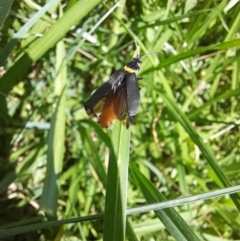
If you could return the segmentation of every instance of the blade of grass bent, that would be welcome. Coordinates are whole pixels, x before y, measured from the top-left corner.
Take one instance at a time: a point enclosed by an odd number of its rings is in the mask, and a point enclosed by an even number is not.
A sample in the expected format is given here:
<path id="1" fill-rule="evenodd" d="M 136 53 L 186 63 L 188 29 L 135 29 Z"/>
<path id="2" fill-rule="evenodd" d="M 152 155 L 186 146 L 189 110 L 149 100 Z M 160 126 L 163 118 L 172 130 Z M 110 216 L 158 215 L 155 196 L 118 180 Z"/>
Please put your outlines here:
<path id="1" fill-rule="evenodd" d="M 130 129 L 127 130 L 118 120 L 113 127 L 112 138 L 114 153 L 110 153 L 109 165 L 108 166 L 107 181 L 106 196 L 104 218 L 104 224 L 103 241 L 125 241 L 126 213 L 127 188 L 128 176 L 128 166 L 129 156 L 130 134 Z"/>
<path id="2" fill-rule="evenodd" d="M 182 218 L 175 210 L 174 208 L 170 208 L 168 209 L 155 211 L 156 214 L 168 230 L 176 240 L 186 241 L 189 240 L 193 241 L 197 241 L 199 240 L 197 236 L 196 235 Z M 130 163 L 130 169 L 134 179 L 137 185 L 141 190 L 148 203 L 153 203 L 162 202 L 166 201 L 166 199 L 153 185 L 137 168 L 133 163 Z"/>

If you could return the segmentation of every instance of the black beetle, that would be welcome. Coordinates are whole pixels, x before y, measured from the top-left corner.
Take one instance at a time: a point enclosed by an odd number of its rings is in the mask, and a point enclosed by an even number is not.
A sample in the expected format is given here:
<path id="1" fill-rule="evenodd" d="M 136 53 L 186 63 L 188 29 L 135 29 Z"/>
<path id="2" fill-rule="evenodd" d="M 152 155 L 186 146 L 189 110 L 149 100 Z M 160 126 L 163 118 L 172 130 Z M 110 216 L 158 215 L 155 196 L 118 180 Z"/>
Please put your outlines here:
<path id="1" fill-rule="evenodd" d="M 86 111 L 89 116 L 97 116 L 99 120 L 99 124 L 103 127 L 107 128 L 112 125 L 115 120 L 117 119 L 125 122 L 126 128 L 129 128 L 134 118 L 138 111 L 140 103 L 140 89 L 138 85 L 138 80 L 142 78 L 136 76 L 136 73 L 139 71 L 141 63 L 142 63 L 141 58 L 145 56 L 139 57 L 139 48 L 136 42 L 135 36 L 133 33 L 136 47 L 137 57 L 133 58 L 123 69 L 118 70 L 112 75 L 108 81 L 98 88 L 86 102 L 84 106 Z M 158 54 L 156 51 L 149 54 Z"/>

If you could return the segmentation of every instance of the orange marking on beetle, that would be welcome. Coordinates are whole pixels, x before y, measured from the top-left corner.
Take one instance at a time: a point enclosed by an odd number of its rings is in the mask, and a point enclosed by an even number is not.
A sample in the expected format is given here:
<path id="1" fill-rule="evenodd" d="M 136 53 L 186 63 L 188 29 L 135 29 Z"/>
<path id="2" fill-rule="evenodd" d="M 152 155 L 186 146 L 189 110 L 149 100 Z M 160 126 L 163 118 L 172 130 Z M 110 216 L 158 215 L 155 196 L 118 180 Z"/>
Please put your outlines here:
<path id="1" fill-rule="evenodd" d="M 117 118 L 117 117 L 114 111 L 114 103 L 113 98 L 115 97 L 111 95 L 111 92 L 110 95 L 107 99 L 105 103 L 100 116 L 99 117 L 99 123 L 101 127 L 106 128 L 107 128 L 113 124 L 113 123 Z"/>

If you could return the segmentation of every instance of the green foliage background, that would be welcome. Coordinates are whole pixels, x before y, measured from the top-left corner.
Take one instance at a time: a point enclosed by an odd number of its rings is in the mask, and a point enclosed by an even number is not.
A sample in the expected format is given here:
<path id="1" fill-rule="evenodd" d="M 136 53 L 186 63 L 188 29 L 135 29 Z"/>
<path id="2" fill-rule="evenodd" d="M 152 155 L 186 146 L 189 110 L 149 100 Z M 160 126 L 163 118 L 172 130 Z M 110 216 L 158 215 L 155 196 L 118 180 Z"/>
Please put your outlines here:
<path id="1" fill-rule="evenodd" d="M 0 161 L 0 239 L 13 240 L 125 240 L 125 203 L 129 208 L 200 193 L 240 184 L 240 134 L 239 130 L 240 58 L 239 51 L 240 5 L 239 1 L 133 1 L 121 1 L 116 9 L 113 1 L 85 0 L 56 1 L 8 1 L 0 0 Z M 236 194 L 231 196 L 193 203 L 165 211 L 133 215 L 128 218 L 126 229 L 128 240 L 240 240 L 240 197 Z M 130 61 L 134 52 L 134 42 L 128 28 L 136 34 L 142 55 L 156 50 L 160 54 L 143 58 L 143 63 L 139 74 L 143 79 L 139 82 L 141 89 L 141 107 L 129 132 L 118 123 L 111 130 L 102 130 L 94 120 L 90 120 L 82 107 L 93 91 L 109 78 L 112 73 Z M 105 217 L 104 232 L 101 214 L 96 221 L 83 222 L 49 223 L 48 228 L 41 229 L 41 221 L 61 219 L 103 213 Z M 120 167 L 113 164 L 122 159 Z M 128 158 L 131 164 L 128 177 Z M 111 164 L 106 175 L 109 160 Z"/>

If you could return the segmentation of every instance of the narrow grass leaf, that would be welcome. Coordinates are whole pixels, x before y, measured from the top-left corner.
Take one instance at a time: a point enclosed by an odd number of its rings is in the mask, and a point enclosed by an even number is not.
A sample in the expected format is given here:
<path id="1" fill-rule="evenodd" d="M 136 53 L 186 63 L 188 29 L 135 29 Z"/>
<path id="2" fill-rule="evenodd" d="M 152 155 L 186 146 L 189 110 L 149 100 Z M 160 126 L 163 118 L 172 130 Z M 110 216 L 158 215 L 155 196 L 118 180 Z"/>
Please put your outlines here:
<path id="1" fill-rule="evenodd" d="M 126 215 L 126 206 L 127 194 L 128 172 L 129 151 L 130 137 L 130 129 L 127 130 L 118 120 L 113 127 L 112 138 L 113 147 L 114 151 L 114 155 L 110 154 L 110 158 L 108 167 L 107 180 L 106 196 L 104 218 L 104 227 L 103 240 L 106 241 L 125 241 Z"/>
<path id="2" fill-rule="evenodd" d="M 203 79 L 203 80 L 207 80 L 212 77 L 214 77 L 213 83 L 211 84 L 210 93 L 211 96 L 214 96 L 218 89 L 220 79 L 222 75 L 222 72 L 221 72 L 217 74 L 213 74 L 216 70 L 219 65 L 219 55 L 216 55 L 212 61 L 211 60 L 211 64 L 206 71 L 206 73 Z M 229 30 L 226 35 L 223 41 L 226 42 L 232 40 L 230 39 L 235 39 L 235 35 L 238 34 L 239 29 L 240 15 L 240 7 L 238 7 L 238 14 L 234 16 L 234 20 L 229 28 Z"/>
<path id="3" fill-rule="evenodd" d="M 59 0 L 51 0 L 45 4 L 37 13 L 33 14 L 33 15 L 20 29 L 7 44 L 3 49 L 1 53 L 0 54 L 0 66 L 3 65 L 9 55 L 12 51 L 15 46 L 18 42 L 18 39 L 24 38 L 26 34 L 27 34 L 29 30 L 49 9 L 54 4 Z M 6 3 L 12 1 L 5 1 Z M 0 11 L 0 15 L 1 17 L 1 13 Z M 0 10 L 1 12 L 1 7 Z"/>
<path id="4" fill-rule="evenodd" d="M 185 222 L 180 215 L 176 212 L 174 208 L 168 208 L 170 209 L 154 211 L 156 212 L 155 213 L 175 239 L 180 241 L 189 240 L 194 241 L 198 241 L 199 240 L 197 236 Z M 166 201 L 166 199 L 153 185 L 138 169 L 132 162 L 130 165 L 131 174 L 132 174 L 137 185 L 141 190 L 148 203 L 153 203 L 162 202 Z"/>
<path id="5" fill-rule="evenodd" d="M 8 14 L 12 4 L 13 0 L 7 0 L 9 1 L 4 0 L 0 0 L 0 28 L 1 26 L 4 22 Z"/>
<path id="6" fill-rule="evenodd" d="M 180 61 L 197 55 L 198 54 L 203 53 L 210 50 L 215 51 L 222 50 L 226 50 L 230 48 L 239 47 L 240 43 L 240 40 L 238 39 L 230 41 L 215 45 L 205 47 L 201 47 L 188 51 L 184 52 L 174 56 L 168 58 L 161 62 L 157 68 L 152 69 L 148 69 L 149 72 L 155 69 L 157 69 L 168 66 L 172 64 Z"/>
<path id="7" fill-rule="evenodd" d="M 189 18 L 193 16 L 198 16 L 196 15 L 205 14 L 205 15 L 211 10 L 209 9 L 204 9 L 202 10 L 196 11 L 187 13 L 180 16 L 173 17 L 165 20 L 158 20 L 153 23 L 154 24 L 150 24 L 144 25 L 139 27 L 138 29 L 143 29 L 147 28 L 152 27 L 163 25 L 170 25 L 172 23 L 176 23 L 174 22 L 180 21 L 184 19 Z"/>
<path id="8" fill-rule="evenodd" d="M 139 241 L 139 240 L 136 235 L 132 226 L 128 219 L 127 220 L 126 231 L 126 235 L 128 239 L 128 241 Z"/>
<path id="9" fill-rule="evenodd" d="M 174 207 L 186 204 L 190 204 L 194 202 L 207 200 L 210 199 L 218 198 L 222 196 L 229 195 L 231 194 L 240 192 L 240 185 L 237 186 L 231 187 L 230 187 L 217 190 L 204 193 L 200 194 L 183 197 L 172 200 L 161 202 L 154 204 L 147 205 L 133 208 L 127 210 L 127 215 L 131 215 L 136 214 L 148 212 L 155 210 L 165 209 L 167 208 Z"/>
<path id="10" fill-rule="evenodd" d="M 94 215 L 88 215 L 90 216 L 71 218 L 62 220 L 48 221 L 43 222 L 29 225 L 22 226 L 14 228 L 6 229 L 1 229 L 0 232 L 0 238 L 4 238 L 9 237 L 20 234 L 30 232 L 36 230 L 42 229 L 49 228 L 57 227 L 65 224 L 81 222 L 90 221 L 96 220 L 103 219 L 103 214 L 98 214 Z"/>
<path id="11" fill-rule="evenodd" d="M 65 59 L 65 46 L 62 40 L 57 44 L 56 53 L 56 71 L 57 75 L 55 81 L 55 94 L 57 98 L 56 101 L 56 106 L 51 121 L 51 127 L 49 133 L 48 143 L 47 160 L 47 168 L 46 177 L 44 183 L 43 192 L 41 198 L 41 209 L 45 211 L 48 215 L 56 217 L 59 184 L 59 180 L 62 169 L 63 163 L 64 150 L 65 134 L 65 113 L 66 97 L 65 90 L 67 82 L 67 71 Z"/>
<path id="12" fill-rule="evenodd" d="M 82 0 L 76 2 L 59 20 L 55 22 L 47 32 L 42 37 L 38 39 L 31 45 L 27 49 L 24 54 L 6 73 L 0 80 L 0 90 L 2 93 L 6 93 L 11 90 L 13 86 L 21 80 L 21 76 L 26 72 L 33 62 L 37 61 L 40 58 L 52 47 L 62 38 L 63 38 L 73 25 L 77 24 L 80 20 L 90 12 L 101 0 L 94 0 L 90 1 L 86 0 Z"/>
<path id="13" fill-rule="evenodd" d="M 97 147 L 93 145 L 93 142 L 89 132 L 88 133 L 88 129 L 86 128 L 81 127 L 79 130 L 83 142 L 84 150 L 87 154 L 88 157 L 87 162 L 89 162 L 92 166 L 98 176 L 99 179 L 105 187 L 106 181 L 106 172 L 103 164 L 102 159 L 98 153 L 98 149 Z M 106 135 L 105 132 L 104 134 Z M 111 146 L 110 147 L 111 149 Z"/>
<path id="14" fill-rule="evenodd" d="M 193 120 L 194 118 L 198 116 L 205 110 L 206 110 L 206 107 L 208 107 L 219 101 L 227 99 L 231 97 L 238 96 L 240 95 L 240 88 L 238 88 L 236 89 L 227 91 L 218 95 L 213 98 L 212 98 L 207 101 L 202 105 L 198 108 L 196 108 L 188 113 L 187 116 L 188 118 Z"/>

